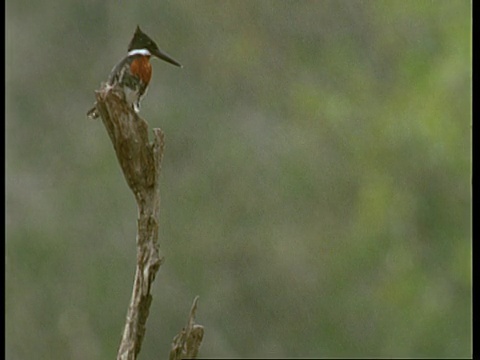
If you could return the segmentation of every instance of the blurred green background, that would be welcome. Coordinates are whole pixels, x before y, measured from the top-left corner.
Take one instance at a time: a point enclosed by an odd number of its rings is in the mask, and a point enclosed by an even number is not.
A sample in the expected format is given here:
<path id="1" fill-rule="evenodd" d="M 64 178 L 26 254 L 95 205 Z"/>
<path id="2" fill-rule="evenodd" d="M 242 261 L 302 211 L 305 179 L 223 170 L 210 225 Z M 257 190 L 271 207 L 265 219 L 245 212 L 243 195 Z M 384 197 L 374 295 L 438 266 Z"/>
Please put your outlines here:
<path id="1" fill-rule="evenodd" d="M 94 94 L 115 63 L 123 57 L 137 23 L 165 50 L 184 65 L 183 70 L 153 59 L 154 76 L 140 113 L 152 127 L 162 127 L 167 137 L 161 184 L 160 246 L 166 261 L 157 276 L 141 359 L 167 358 L 173 336 L 184 326 L 193 297 L 200 295 L 197 321 L 207 329 L 201 352 L 202 357 L 470 357 L 472 344 L 471 261 L 471 1 L 145 1 L 141 2 L 57 0 L 36 1 L 8 0 L 6 8 L 6 359 L 110 359 L 115 358 L 131 293 L 135 265 L 136 204 L 120 170 L 109 138 L 101 122 L 88 120 L 85 114 L 94 102 Z"/>

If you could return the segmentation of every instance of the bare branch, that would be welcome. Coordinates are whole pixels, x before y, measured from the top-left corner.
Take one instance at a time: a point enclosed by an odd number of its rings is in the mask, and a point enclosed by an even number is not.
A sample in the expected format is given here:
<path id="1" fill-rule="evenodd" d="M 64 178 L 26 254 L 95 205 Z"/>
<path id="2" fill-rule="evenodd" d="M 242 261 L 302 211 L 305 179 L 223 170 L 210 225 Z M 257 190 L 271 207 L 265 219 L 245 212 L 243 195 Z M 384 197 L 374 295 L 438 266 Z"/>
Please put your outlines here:
<path id="1" fill-rule="evenodd" d="M 153 143 L 148 142 L 148 124 L 135 113 L 126 103 L 123 99 L 121 91 L 115 88 L 104 88 L 96 93 L 97 102 L 96 106 L 109 135 L 125 178 L 135 197 L 138 209 L 137 230 L 137 263 L 133 290 L 120 346 L 117 355 L 117 359 L 127 360 L 135 359 L 141 348 L 152 298 L 151 293 L 151 286 L 164 259 L 159 255 L 158 240 L 158 219 L 160 198 L 159 191 L 159 179 L 164 146 L 164 135 L 161 129 L 153 129 L 154 136 Z"/>
<path id="2" fill-rule="evenodd" d="M 160 267 L 164 260 L 159 254 L 158 241 L 158 220 L 160 199 L 159 188 L 159 180 L 164 149 L 164 134 L 160 128 L 153 129 L 153 142 L 149 143 L 148 132 L 148 124 L 133 111 L 125 102 L 122 90 L 116 87 L 105 87 L 96 92 L 96 106 L 112 142 L 117 157 L 128 185 L 133 192 L 137 203 L 138 212 L 137 227 L 137 263 L 133 290 L 127 314 L 125 326 L 117 356 L 117 360 L 134 360 L 140 351 L 145 333 L 147 320 L 152 299 L 151 292 L 151 286 Z M 196 297 L 193 304 L 187 326 L 180 334 L 176 336 L 170 356 L 171 359 L 196 358 L 203 338 L 204 331 L 203 327 L 194 323 L 198 297 Z"/>

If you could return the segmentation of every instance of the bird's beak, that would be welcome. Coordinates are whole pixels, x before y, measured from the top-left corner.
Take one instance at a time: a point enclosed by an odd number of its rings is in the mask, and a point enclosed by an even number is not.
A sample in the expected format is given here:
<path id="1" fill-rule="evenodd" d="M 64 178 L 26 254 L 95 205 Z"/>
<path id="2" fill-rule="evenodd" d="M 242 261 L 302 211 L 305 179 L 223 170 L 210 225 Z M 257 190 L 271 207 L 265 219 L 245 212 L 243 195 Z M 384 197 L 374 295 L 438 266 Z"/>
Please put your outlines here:
<path id="1" fill-rule="evenodd" d="M 183 66 L 177 61 L 171 57 L 167 54 L 158 49 L 155 49 L 151 54 L 159 58 L 176 66 L 181 67 Z"/>

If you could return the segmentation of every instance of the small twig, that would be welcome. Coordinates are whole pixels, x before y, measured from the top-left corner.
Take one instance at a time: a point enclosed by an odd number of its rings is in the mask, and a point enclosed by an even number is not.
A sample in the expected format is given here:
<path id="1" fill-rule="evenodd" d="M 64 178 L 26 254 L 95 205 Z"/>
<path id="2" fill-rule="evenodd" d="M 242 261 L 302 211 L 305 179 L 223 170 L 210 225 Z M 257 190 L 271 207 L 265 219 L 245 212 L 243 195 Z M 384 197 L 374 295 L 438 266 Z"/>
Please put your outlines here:
<path id="1" fill-rule="evenodd" d="M 199 297 L 197 296 L 194 300 L 191 308 L 189 318 L 186 326 L 173 339 L 169 360 L 194 359 L 196 358 L 204 336 L 204 327 L 195 323 L 195 317 L 197 308 L 197 304 Z"/>

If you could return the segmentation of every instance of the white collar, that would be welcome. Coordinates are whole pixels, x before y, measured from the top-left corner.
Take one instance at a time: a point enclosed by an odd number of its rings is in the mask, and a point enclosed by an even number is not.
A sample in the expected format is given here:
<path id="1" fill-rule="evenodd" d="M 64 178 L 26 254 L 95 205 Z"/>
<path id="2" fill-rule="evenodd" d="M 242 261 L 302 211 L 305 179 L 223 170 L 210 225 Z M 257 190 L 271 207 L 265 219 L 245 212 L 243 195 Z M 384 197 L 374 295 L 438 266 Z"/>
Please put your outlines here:
<path id="1" fill-rule="evenodd" d="M 129 52 L 128 51 L 128 56 L 138 55 L 151 56 L 151 54 L 149 50 L 145 49 L 136 49 Z"/>

